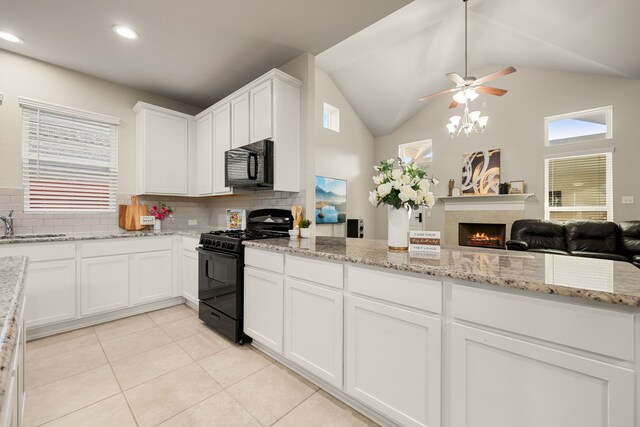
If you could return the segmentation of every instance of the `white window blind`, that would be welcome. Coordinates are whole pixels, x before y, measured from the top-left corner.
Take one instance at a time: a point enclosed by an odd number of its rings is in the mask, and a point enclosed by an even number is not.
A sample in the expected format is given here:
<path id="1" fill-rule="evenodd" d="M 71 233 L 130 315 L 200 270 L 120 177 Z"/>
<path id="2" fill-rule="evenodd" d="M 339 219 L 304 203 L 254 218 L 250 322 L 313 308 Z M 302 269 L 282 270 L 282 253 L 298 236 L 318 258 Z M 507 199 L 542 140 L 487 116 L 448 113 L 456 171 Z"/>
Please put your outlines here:
<path id="1" fill-rule="evenodd" d="M 547 190 L 545 208 L 547 219 L 565 220 L 582 219 L 612 220 L 613 216 L 612 161 L 612 152 L 556 158 L 546 159 L 545 162 Z"/>
<path id="2" fill-rule="evenodd" d="M 116 205 L 117 177 L 117 125 L 119 119 L 31 100 L 19 99 L 23 110 L 23 184 L 25 212 L 53 212 L 84 212 L 115 211 Z"/>

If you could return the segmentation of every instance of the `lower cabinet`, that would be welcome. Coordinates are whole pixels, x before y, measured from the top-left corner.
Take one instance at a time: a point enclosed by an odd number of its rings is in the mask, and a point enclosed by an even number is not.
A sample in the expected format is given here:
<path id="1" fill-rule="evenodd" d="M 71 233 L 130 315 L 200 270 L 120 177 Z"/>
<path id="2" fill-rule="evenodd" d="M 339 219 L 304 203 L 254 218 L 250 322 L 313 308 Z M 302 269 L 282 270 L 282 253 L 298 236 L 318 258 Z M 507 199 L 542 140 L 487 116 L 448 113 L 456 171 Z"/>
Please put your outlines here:
<path id="1" fill-rule="evenodd" d="M 114 255 L 82 259 L 81 269 L 82 273 L 81 284 L 81 315 L 97 314 L 129 306 L 129 255 Z"/>
<path id="2" fill-rule="evenodd" d="M 198 302 L 198 256 L 197 252 L 184 249 L 182 255 L 182 282 L 183 296 L 194 305 L 197 306 Z"/>
<path id="3" fill-rule="evenodd" d="M 452 427 L 488 426 L 497 427 L 578 426 L 582 427 L 621 426 L 634 426 L 634 372 L 624 368 L 504 336 L 460 325 L 454 324 L 452 328 L 452 378 L 451 399 Z"/>
<path id="4" fill-rule="evenodd" d="M 134 254 L 132 256 L 132 304 L 136 305 L 155 301 L 170 298 L 172 294 L 172 251 L 162 251 Z"/>
<path id="5" fill-rule="evenodd" d="M 249 267 L 245 267 L 244 272 L 245 276 L 244 285 L 244 333 L 275 352 L 282 354 L 283 347 L 283 275 L 275 274 Z"/>
<path id="6" fill-rule="evenodd" d="M 347 393 L 405 426 L 441 426 L 441 321 L 436 318 L 388 305 L 352 296 L 347 296 L 346 325 L 346 355 L 345 368 Z"/>
<path id="7" fill-rule="evenodd" d="M 34 327 L 71 319 L 76 316 L 76 269 L 75 258 L 65 260 L 33 262 L 29 264 L 25 291 L 27 303 L 25 309 L 25 327 Z"/>
<path id="8" fill-rule="evenodd" d="M 284 355 L 288 358 L 319 378 L 342 390 L 343 380 L 343 291 L 334 291 L 286 277 L 284 291 Z"/>

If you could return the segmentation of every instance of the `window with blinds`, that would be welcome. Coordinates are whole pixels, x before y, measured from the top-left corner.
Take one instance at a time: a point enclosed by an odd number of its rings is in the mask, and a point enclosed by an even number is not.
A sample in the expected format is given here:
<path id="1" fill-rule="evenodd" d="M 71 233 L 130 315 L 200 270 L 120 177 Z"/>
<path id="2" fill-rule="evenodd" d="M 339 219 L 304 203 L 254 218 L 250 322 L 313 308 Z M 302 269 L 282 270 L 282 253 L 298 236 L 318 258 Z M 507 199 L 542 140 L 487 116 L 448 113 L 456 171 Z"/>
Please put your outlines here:
<path id="1" fill-rule="evenodd" d="M 24 208 L 25 212 L 96 212 L 115 211 L 117 186 L 117 129 L 118 119 L 98 114 L 21 98 L 20 102 L 23 114 L 23 176 Z"/>
<path id="2" fill-rule="evenodd" d="M 556 158 L 545 159 L 546 192 L 545 215 L 547 219 L 558 220 L 573 220 L 580 219 L 603 220 L 612 220 L 613 216 L 612 161 L 612 152 Z"/>

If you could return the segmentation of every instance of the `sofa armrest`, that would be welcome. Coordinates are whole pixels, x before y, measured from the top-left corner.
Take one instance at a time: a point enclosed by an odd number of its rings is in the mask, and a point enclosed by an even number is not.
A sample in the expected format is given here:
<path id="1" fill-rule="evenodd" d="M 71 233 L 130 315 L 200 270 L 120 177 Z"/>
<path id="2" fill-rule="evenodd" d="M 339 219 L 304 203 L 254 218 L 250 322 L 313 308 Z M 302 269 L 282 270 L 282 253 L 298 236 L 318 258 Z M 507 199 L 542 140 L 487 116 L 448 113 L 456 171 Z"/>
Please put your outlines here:
<path id="1" fill-rule="evenodd" d="M 506 242 L 507 249 L 512 250 L 522 251 L 526 251 L 530 248 L 526 242 L 517 240 L 510 240 Z"/>

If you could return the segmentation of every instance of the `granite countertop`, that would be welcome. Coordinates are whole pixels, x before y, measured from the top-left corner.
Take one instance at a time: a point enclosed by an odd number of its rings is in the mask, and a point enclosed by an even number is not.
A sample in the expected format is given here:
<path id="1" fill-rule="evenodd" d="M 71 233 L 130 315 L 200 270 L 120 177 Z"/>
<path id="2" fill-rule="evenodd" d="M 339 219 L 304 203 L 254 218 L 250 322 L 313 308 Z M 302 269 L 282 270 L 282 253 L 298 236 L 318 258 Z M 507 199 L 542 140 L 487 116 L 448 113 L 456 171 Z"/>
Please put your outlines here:
<path id="1" fill-rule="evenodd" d="M 378 240 L 324 237 L 317 237 L 309 239 L 290 240 L 282 238 L 249 241 L 243 242 L 246 246 L 293 254 L 354 263 L 396 270 L 481 283 L 548 294 L 556 294 L 615 304 L 640 307 L 640 269 L 629 263 L 597 259 L 514 251 L 452 247 L 442 247 L 440 254 L 413 254 L 388 252 L 386 240 Z"/>
<path id="2" fill-rule="evenodd" d="M 12 238 L 0 237 L 0 245 L 5 244 L 19 244 L 43 242 L 58 242 L 67 241 L 90 240 L 121 238 L 126 238 L 179 235 L 191 237 L 199 238 L 202 233 L 210 231 L 211 228 L 204 229 L 200 228 L 199 229 L 177 230 L 168 230 L 155 233 L 152 231 L 126 231 L 124 230 L 117 232 L 72 233 L 58 234 L 43 234 L 38 237 L 30 237 L 30 235 L 25 235 Z"/>
<path id="3" fill-rule="evenodd" d="M 4 409 L 1 405 L 4 400 L 11 377 L 11 364 L 17 343 L 18 336 L 18 329 L 22 321 L 21 316 L 24 303 L 24 280 L 28 262 L 26 257 L 5 257 L 0 259 L 0 317 L 1 321 L 0 342 L 0 412 Z"/>

